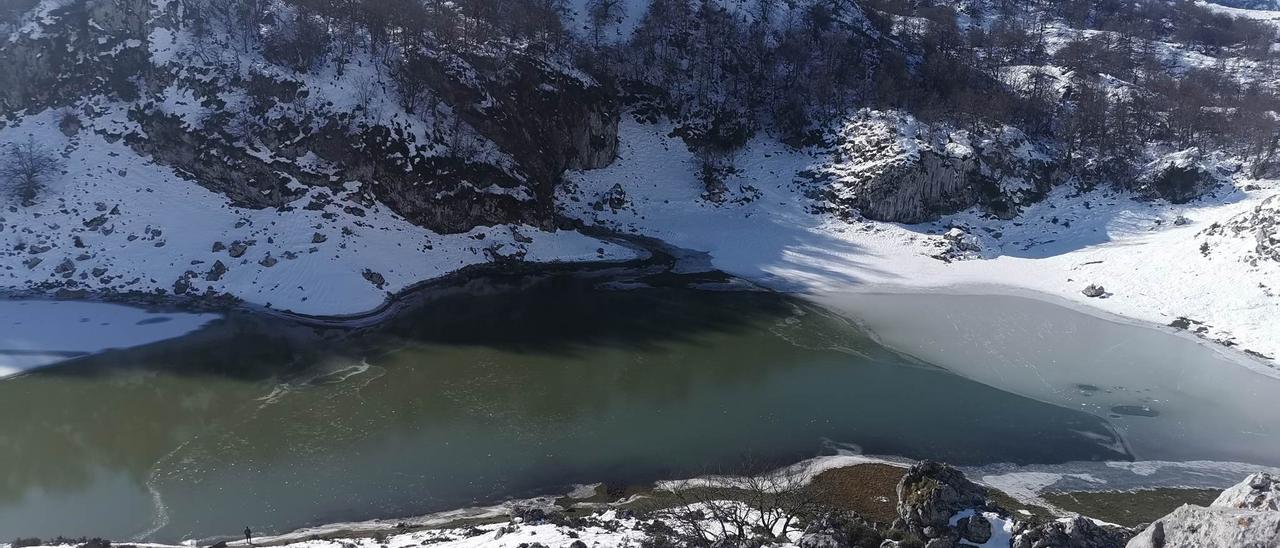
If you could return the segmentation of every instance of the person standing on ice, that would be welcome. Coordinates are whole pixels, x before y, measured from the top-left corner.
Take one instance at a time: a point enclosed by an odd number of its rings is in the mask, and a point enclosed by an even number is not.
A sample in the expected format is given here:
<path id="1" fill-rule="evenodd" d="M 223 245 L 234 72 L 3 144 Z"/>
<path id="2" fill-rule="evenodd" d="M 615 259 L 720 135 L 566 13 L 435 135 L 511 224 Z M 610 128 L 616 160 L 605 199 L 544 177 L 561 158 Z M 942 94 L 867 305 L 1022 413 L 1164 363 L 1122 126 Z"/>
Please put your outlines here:
<path id="1" fill-rule="evenodd" d="M 251 546 L 253 545 L 252 540 L 252 533 L 249 527 L 246 527 L 244 530 L 245 539 L 247 544 Z"/>

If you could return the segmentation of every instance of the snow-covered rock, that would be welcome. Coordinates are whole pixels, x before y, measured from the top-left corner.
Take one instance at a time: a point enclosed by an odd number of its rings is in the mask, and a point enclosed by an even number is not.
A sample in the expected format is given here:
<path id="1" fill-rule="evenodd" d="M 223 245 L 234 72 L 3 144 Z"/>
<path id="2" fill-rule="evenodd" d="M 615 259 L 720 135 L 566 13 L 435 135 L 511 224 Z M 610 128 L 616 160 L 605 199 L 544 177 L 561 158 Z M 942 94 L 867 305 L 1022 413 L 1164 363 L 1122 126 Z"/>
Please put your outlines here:
<path id="1" fill-rule="evenodd" d="M 1012 548 L 1120 548 L 1133 533 L 1122 529 L 1098 524 L 1082 515 L 1077 517 L 1054 520 L 1030 527 L 1018 533 L 1012 542 Z"/>
<path id="2" fill-rule="evenodd" d="M 1210 241 L 1220 242 L 1224 240 L 1247 241 L 1252 240 L 1253 248 L 1245 251 L 1241 259 L 1254 265 L 1258 264 L 1259 260 L 1280 262 L 1280 195 L 1274 195 L 1257 204 L 1254 208 L 1236 215 L 1224 222 L 1214 224 L 1204 231 L 1204 235 L 1208 237 L 1205 244 L 1207 252 L 1213 250 Z"/>
<path id="3" fill-rule="evenodd" d="M 1240 483 L 1224 491 L 1211 505 L 1213 507 L 1241 509 L 1280 511 L 1280 480 L 1267 473 L 1257 473 L 1251 475 Z"/>
<path id="4" fill-rule="evenodd" d="M 1268 473 L 1252 474 L 1239 484 L 1226 490 L 1208 507 L 1184 505 L 1147 527 L 1127 544 L 1127 548 L 1190 548 L 1213 547 L 1265 547 L 1280 546 L 1280 483 Z"/>
<path id="5" fill-rule="evenodd" d="M 1223 184 L 1231 173 L 1231 169 L 1220 162 L 1216 162 L 1196 147 L 1187 149 L 1166 155 L 1147 164 L 1129 185 L 1133 190 L 1143 196 L 1150 198 L 1160 198 L 1176 204 L 1186 203 L 1200 197 Z"/>

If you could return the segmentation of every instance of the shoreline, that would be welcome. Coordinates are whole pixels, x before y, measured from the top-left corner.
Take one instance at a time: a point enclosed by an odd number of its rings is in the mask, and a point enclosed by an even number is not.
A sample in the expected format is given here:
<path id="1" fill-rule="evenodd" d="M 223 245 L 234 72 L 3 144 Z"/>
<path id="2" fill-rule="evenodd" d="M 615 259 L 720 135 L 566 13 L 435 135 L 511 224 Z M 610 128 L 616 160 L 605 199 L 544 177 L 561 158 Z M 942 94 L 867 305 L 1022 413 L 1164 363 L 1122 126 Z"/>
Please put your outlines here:
<path id="1" fill-rule="evenodd" d="M 490 276 L 522 276 L 607 273 L 610 269 L 633 269 L 639 274 L 648 268 L 660 272 L 687 274 L 721 274 L 745 286 L 740 290 L 764 290 L 798 297 L 827 308 L 832 308 L 824 299 L 843 294 L 866 295 L 900 295 L 1000 296 L 1028 299 L 1078 312 L 1107 322 L 1154 330 L 1196 343 L 1235 364 L 1269 377 L 1280 378 L 1275 360 L 1234 344 L 1228 344 L 1193 331 L 1121 313 L 1027 285 L 923 279 L 912 283 L 869 282 L 860 284 L 848 283 L 837 286 L 807 287 L 794 281 L 740 276 L 715 267 L 712 256 L 707 252 L 684 249 L 652 236 L 625 233 L 598 226 L 579 226 L 572 229 L 584 235 L 630 249 L 634 254 L 630 259 L 522 261 L 502 261 L 467 265 L 446 274 L 416 282 L 398 291 L 392 292 L 375 308 L 350 314 L 312 315 L 277 309 L 224 294 L 174 295 L 143 292 L 119 292 L 86 290 L 53 292 L 29 289 L 0 289 L 0 300 L 105 303 L 132 307 L 153 313 L 211 313 L 220 315 L 245 313 L 292 322 L 303 326 L 336 329 L 357 329 L 375 326 L 393 317 L 402 310 L 428 301 L 435 293 Z M 862 327 L 855 311 L 832 311 Z M 689 258 L 699 263 L 695 268 L 681 268 Z"/>
<path id="2" fill-rule="evenodd" d="M 1207 491 L 1219 492 L 1254 472 L 1280 473 L 1280 468 L 1229 462 L 1199 461 L 1124 461 L 1080 462 L 1051 465 L 990 465 L 959 468 L 970 480 L 991 490 L 992 497 L 1012 506 L 1008 510 L 1028 516 L 1045 514 L 1054 519 L 1082 515 L 1101 523 L 1113 523 L 1101 518 L 1078 511 L 1078 500 L 1069 509 L 1050 502 L 1080 498 L 1107 498 L 1113 504 L 1141 504 L 1154 494 L 1172 509 L 1185 498 L 1190 503 Z M 460 530 L 519 521 L 515 516 L 531 511 L 574 513 L 625 512 L 662 491 L 706 488 L 733 489 L 741 486 L 741 476 L 699 476 L 691 478 L 659 480 L 641 487 L 643 492 L 612 498 L 605 494 L 606 483 L 579 485 L 565 491 L 417 515 L 384 517 L 352 521 L 337 521 L 273 534 L 255 535 L 251 545 L 235 533 L 173 542 L 122 541 L 118 544 L 148 548 L 186 548 L 224 544 L 228 546 L 294 546 L 315 541 L 375 539 L 433 531 Z M 824 473 L 841 473 L 867 466 L 885 466 L 904 471 L 920 461 L 890 456 L 870 456 L 858 454 L 837 454 L 810 458 L 761 473 L 758 477 L 783 476 L 799 478 L 806 486 Z M 1110 485 L 1111 476 L 1090 488 L 1053 489 L 1055 480 L 1045 478 L 1054 475 L 1058 481 L 1071 479 L 1109 468 L 1116 474 L 1127 473 L 1136 482 Z M 1183 469 L 1183 481 L 1162 479 L 1155 473 L 1167 469 Z M 857 498 L 845 502 L 868 502 Z M 1004 473 L 989 474 L 995 468 Z M 886 496 L 872 493 L 869 498 Z"/>

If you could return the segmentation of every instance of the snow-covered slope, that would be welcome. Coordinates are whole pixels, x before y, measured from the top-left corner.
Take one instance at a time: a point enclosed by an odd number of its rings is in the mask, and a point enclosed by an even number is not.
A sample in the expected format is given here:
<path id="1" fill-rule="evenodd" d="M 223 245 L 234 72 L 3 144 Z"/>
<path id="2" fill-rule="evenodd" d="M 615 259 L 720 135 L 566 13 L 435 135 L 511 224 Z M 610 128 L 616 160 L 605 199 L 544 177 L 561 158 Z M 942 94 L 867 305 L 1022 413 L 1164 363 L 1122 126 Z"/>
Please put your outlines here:
<path id="1" fill-rule="evenodd" d="M 1046 198 L 1007 222 L 972 210 L 944 217 L 938 222 L 915 226 L 851 219 L 812 212 L 823 203 L 807 196 L 822 194 L 805 172 L 833 161 L 822 153 L 792 150 L 767 139 L 756 139 L 739 155 L 739 172 L 729 182 L 729 198 L 719 204 L 703 199 L 703 185 L 694 177 L 696 161 L 681 141 L 669 137 L 670 127 L 623 120 L 621 159 L 608 169 L 573 174 L 560 199 L 563 208 L 586 221 L 656 236 L 683 247 L 709 251 L 716 267 L 785 290 L 815 291 L 871 289 L 891 286 L 924 289 L 961 285 L 986 287 L 990 291 L 1032 291 L 1098 310 L 1161 325 L 1176 325 L 1274 359 L 1280 354 L 1280 261 L 1248 261 L 1247 254 L 1257 243 L 1250 237 L 1214 239 L 1202 250 L 1210 236 L 1201 232 L 1249 210 L 1280 191 L 1275 181 L 1238 181 L 1208 197 L 1180 206 L 1160 201 L 1137 201 L 1132 194 L 1111 189 L 1084 191 L 1059 186 Z M 625 194 L 624 207 L 592 207 L 603 196 Z M 1103 298 L 1090 298 L 1081 292 L 1092 283 L 1106 288 Z"/>
<path id="2" fill-rule="evenodd" d="M 201 294 L 208 292 L 227 294 L 277 309 L 316 315 L 359 313 L 378 307 L 391 293 L 421 281 L 500 258 L 522 256 L 529 261 L 573 261 L 631 258 L 631 251 L 571 232 L 547 232 L 520 226 L 481 227 L 462 234 L 440 235 L 406 221 L 379 204 L 356 213 L 339 201 L 311 209 L 306 195 L 283 209 L 248 209 L 231 206 L 227 198 L 178 176 L 171 167 L 157 165 L 120 142 L 110 143 L 88 126 L 68 137 L 58 129 L 58 112 L 47 111 L 0 130 L 0 141 L 17 142 L 31 136 L 60 150 L 66 169 L 35 207 L 11 206 L 0 212 L 0 287 L 14 289 L 43 288 L 87 289 L 96 291 Z"/>

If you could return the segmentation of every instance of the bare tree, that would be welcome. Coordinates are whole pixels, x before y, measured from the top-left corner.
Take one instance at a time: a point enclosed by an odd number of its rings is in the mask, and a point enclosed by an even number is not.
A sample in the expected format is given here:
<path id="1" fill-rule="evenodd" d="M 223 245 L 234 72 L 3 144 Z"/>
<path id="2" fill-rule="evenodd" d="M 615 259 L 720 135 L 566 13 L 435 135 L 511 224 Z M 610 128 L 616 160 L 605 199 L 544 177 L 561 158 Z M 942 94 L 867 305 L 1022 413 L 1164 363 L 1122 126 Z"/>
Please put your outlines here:
<path id="1" fill-rule="evenodd" d="M 595 45 L 599 46 L 606 30 L 621 14 L 621 0 L 588 0 L 586 7 L 589 25 Z"/>
<path id="2" fill-rule="evenodd" d="M 29 136 L 24 143 L 11 143 L 4 154 L 3 161 L 0 165 L 0 177 L 8 186 L 8 191 L 18 198 L 23 206 L 31 206 L 52 178 L 60 172 L 62 163 L 54 151 L 35 142 L 33 137 Z"/>
<path id="3" fill-rule="evenodd" d="M 831 511 L 823 502 L 822 490 L 810 483 L 804 468 L 790 467 L 769 472 L 737 476 L 713 476 L 670 484 L 665 487 L 673 496 L 678 505 L 662 512 L 675 524 L 676 532 L 692 545 L 714 545 L 718 542 L 745 542 L 757 537 L 786 538 L 787 534 L 799 528 L 799 523 Z"/>

